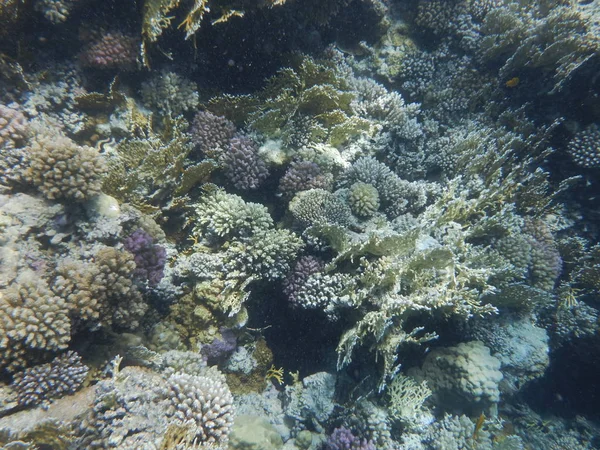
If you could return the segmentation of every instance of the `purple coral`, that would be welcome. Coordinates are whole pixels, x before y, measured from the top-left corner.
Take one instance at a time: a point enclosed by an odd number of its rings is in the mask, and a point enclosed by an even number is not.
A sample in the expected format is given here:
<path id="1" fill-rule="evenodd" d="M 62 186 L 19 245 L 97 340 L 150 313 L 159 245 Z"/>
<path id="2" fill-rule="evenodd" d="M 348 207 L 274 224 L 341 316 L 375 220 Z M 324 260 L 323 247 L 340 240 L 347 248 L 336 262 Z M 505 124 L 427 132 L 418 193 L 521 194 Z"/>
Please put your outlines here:
<path id="1" fill-rule="evenodd" d="M 200 111 L 195 116 L 190 131 L 192 137 L 192 141 L 198 150 L 210 157 L 218 157 L 228 148 L 230 141 L 234 136 L 236 132 L 236 128 L 234 124 L 224 117 L 215 115 L 208 111 Z"/>
<path id="2" fill-rule="evenodd" d="M 138 229 L 123 241 L 125 249 L 134 255 L 134 260 L 136 264 L 135 275 L 141 279 L 147 280 L 150 286 L 155 286 L 160 282 L 164 275 L 164 268 L 166 261 L 166 251 L 164 247 L 154 243 L 152 236 L 142 229 Z"/>
<path id="3" fill-rule="evenodd" d="M 319 188 L 327 190 L 331 189 L 331 179 L 322 173 L 321 169 L 316 163 L 309 161 L 293 161 L 282 177 L 279 184 L 279 191 L 287 198 L 292 198 L 298 192 L 306 190 Z"/>
<path id="4" fill-rule="evenodd" d="M 221 154 L 219 161 L 225 169 L 225 173 L 227 177 L 237 189 L 248 190 L 257 188 L 269 175 L 268 169 L 265 163 L 258 155 L 258 148 L 255 142 L 250 138 L 246 136 L 238 136 L 231 139 L 227 151 Z"/>
<path id="5" fill-rule="evenodd" d="M 225 328 L 221 328 L 220 332 L 221 334 L 221 338 L 215 338 L 211 344 L 202 345 L 200 352 L 206 358 L 208 363 L 211 364 L 217 363 L 222 361 L 233 353 L 237 347 L 237 339 L 232 330 Z"/>
<path id="6" fill-rule="evenodd" d="M 125 34 L 120 31 L 110 31 L 94 36 L 93 40 L 85 47 L 80 55 L 81 63 L 87 66 L 103 69 L 112 69 L 133 70 L 136 68 L 138 52 L 140 43 L 138 38 L 134 36 Z"/>
<path id="7" fill-rule="evenodd" d="M 325 445 L 325 450 L 376 450 L 375 446 L 372 442 L 365 439 L 360 439 L 355 436 L 352 431 L 344 427 L 340 427 L 335 429 L 329 437 Z"/>
<path id="8" fill-rule="evenodd" d="M 314 274 L 321 271 L 325 264 L 318 258 L 309 255 L 301 257 L 297 262 L 293 270 L 284 281 L 284 292 L 287 296 L 291 304 L 295 307 L 299 306 L 297 296 L 298 292 L 300 292 L 304 284 L 309 277 Z"/>

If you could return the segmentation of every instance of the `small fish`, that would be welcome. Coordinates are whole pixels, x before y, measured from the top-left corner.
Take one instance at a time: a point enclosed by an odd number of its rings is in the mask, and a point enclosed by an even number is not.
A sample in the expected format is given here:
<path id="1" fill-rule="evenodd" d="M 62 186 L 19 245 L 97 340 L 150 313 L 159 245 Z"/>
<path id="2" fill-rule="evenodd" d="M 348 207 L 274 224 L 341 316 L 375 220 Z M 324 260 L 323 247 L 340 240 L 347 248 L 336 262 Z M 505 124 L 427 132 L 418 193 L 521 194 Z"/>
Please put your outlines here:
<path id="1" fill-rule="evenodd" d="M 520 81 L 519 77 L 514 77 L 507 81 L 506 80 L 505 86 L 508 87 L 512 88 L 517 86 L 518 85 Z"/>
<path id="2" fill-rule="evenodd" d="M 481 414 L 477 420 L 475 426 L 474 431 L 472 436 L 472 440 L 477 440 L 479 431 L 480 431 L 486 418 L 486 417 L 483 412 Z"/>

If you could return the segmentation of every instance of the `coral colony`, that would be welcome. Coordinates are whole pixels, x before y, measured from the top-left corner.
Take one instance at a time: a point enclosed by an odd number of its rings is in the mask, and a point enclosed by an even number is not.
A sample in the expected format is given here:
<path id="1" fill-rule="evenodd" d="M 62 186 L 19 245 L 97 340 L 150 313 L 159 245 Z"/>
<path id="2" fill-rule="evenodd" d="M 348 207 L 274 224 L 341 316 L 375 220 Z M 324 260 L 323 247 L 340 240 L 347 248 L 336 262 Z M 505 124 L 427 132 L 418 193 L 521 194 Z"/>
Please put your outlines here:
<path id="1" fill-rule="evenodd" d="M 95 0 L 4 0 L 0 5 L 0 443 L 2 449 L 237 450 L 588 450 L 600 448 L 600 215 L 600 1 L 594 0 Z"/>

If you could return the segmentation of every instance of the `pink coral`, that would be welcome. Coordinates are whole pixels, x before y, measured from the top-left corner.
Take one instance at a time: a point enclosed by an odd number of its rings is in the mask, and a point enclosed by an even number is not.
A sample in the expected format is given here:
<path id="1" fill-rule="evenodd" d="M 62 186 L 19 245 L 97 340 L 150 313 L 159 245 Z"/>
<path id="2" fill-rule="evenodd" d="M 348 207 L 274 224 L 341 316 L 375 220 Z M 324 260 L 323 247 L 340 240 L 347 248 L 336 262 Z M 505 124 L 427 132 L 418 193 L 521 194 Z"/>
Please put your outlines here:
<path id="1" fill-rule="evenodd" d="M 139 40 L 135 37 L 119 31 L 109 31 L 102 34 L 96 39 L 92 40 L 84 49 L 80 55 L 80 59 L 83 65 L 97 68 L 108 69 L 134 70 L 136 68 L 139 45 Z"/>
<path id="2" fill-rule="evenodd" d="M 27 132 L 27 119 L 21 111 L 16 103 L 12 103 L 8 105 L 0 104 L 0 148 L 13 148 L 21 143 L 25 140 Z"/>

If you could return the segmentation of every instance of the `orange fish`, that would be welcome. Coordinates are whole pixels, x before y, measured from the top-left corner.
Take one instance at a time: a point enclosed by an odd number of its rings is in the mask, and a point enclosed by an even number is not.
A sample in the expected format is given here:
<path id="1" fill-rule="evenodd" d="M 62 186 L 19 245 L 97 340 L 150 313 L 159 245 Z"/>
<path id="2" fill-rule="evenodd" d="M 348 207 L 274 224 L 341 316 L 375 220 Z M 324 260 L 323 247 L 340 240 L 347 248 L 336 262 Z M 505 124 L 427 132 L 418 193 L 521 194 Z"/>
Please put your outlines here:
<path id="1" fill-rule="evenodd" d="M 479 431 L 480 431 L 486 418 L 486 417 L 483 412 L 481 414 L 477 420 L 475 426 L 474 431 L 472 436 L 472 440 L 477 440 Z"/>
<path id="2" fill-rule="evenodd" d="M 512 88 L 517 86 L 518 85 L 520 81 L 519 77 L 513 77 L 505 83 L 505 86 L 508 87 Z"/>

